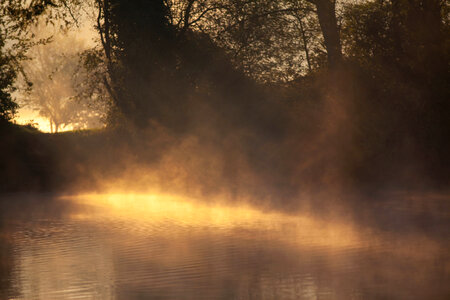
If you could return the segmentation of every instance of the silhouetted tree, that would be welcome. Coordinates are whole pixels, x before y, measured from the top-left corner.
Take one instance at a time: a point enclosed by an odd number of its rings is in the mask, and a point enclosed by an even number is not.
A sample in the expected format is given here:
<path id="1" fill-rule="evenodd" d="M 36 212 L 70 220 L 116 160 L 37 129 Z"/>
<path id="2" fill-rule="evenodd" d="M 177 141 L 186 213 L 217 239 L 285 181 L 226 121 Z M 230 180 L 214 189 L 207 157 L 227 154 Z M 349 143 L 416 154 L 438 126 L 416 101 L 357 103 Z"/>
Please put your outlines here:
<path id="1" fill-rule="evenodd" d="M 8 55 L 4 49 L 5 47 L 5 43 L 2 32 L 0 32 L 0 96 L 0 119 L 4 120 L 8 120 L 12 118 L 18 105 L 13 101 L 11 94 L 14 89 L 13 84 L 15 80 L 16 76 L 16 71 L 13 67 L 13 63 L 14 61 L 12 57 Z"/>
<path id="2" fill-rule="evenodd" d="M 234 0 L 230 1 L 216 0 L 186 0 L 184 1 L 173 1 L 172 10 L 173 20 L 176 25 L 184 28 L 188 26 L 196 30 L 209 34 L 216 43 L 228 51 L 236 66 L 257 80 L 266 82 L 281 81 L 288 81 L 294 78 L 323 65 L 323 55 L 327 56 L 328 65 L 333 67 L 339 64 L 342 59 L 342 53 L 339 28 L 337 22 L 335 0 L 294 0 L 272 1 L 263 0 L 253 1 Z"/>
<path id="3" fill-rule="evenodd" d="M 340 35 L 336 15 L 336 0 L 307 0 L 312 3 L 313 3 L 316 8 L 318 18 L 324 39 L 324 43 L 326 47 L 329 66 L 334 68 L 340 64 L 342 59 L 342 51 L 341 46 Z"/>
<path id="4" fill-rule="evenodd" d="M 312 13 L 312 7 L 309 3 L 298 1 L 260 1 L 250 2 L 237 0 L 229 2 L 221 12 L 216 15 L 212 26 L 208 28 L 211 35 L 218 44 L 229 52 L 236 66 L 240 68 L 251 77 L 263 82 L 285 82 L 303 74 L 308 70 L 308 65 L 312 69 L 316 57 L 321 55 L 322 51 L 321 40 L 317 38 L 320 30 L 316 19 Z"/>
<path id="5" fill-rule="evenodd" d="M 448 3 L 431 0 L 429 1 L 374 1 L 346 5 L 342 27 L 344 49 L 349 58 L 361 68 L 358 85 L 366 90 L 363 101 L 355 101 L 355 110 L 358 114 L 358 126 L 365 129 L 359 132 L 358 143 L 367 145 L 361 153 L 367 153 L 390 140 L 391 146 L 386 150 L 380 149 L 372 153 L 379 165 L 386 164 L 395 164 L 406 165 L 415 163 L 420 165 L 421 170 L 436 181 L 445 181 L 450 175 L 448 171 L 441 167 L 442 163 L 450 161 L 447 154 L 450 150 L 448 139 L 450 125 L 449 80 L 449 46 Z"/>
<path id="6" fill-rule="evenodd" d="M 118 109 L 128 118 L 143 124 L 150 118 L 159 118 L 164 110 L 169 108 L 175 110 L 180 108 L 171 105 L 167 102 L 180 102 L 175 99 L 167 97 L 163 94 L 166 89 L 160 85 L 169 83 L 177 67 L 177 60 L 174 52 L 176 48 L 175 39 L 175 33 L 169 21 L 169 12 L 164 1 L 141 1 L 104 0 L 97 1 L 98 9 L 98 27 L 107 63 L 108 76 L 105 83 Z"/>

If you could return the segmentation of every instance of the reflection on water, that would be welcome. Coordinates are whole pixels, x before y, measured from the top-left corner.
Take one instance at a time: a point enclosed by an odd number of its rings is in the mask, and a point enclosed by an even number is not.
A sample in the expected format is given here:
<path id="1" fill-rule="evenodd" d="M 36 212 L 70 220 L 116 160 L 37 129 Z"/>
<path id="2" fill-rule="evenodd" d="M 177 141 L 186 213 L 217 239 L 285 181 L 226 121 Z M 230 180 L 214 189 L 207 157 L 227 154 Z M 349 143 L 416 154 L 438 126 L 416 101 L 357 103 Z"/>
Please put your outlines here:
<path id="1" fill-rule="evenodd" d="M 425 234 L 399 234 L 335 220 L 325 220 L 306 215 L 289 215 L 261 211 L 251 207 L 208 205 L 174 197 L 143 195 L 90 195 L 63 199 L 68 202 L 77 204 L 77 209 L 71 207 L 70 214 L 57 216 L 42 214 L 33 215 L 29 221 L 6 220 L 0 238 L 3 243 L 2 252 L 0 298 L 11 299 L 446 299 L 450 294 L 449 282 L 448 238 L 431 238 Z M 409 212 L 405 208 L 400 216 Z M 449 215 L 440 215 L 441 220 Z"/>

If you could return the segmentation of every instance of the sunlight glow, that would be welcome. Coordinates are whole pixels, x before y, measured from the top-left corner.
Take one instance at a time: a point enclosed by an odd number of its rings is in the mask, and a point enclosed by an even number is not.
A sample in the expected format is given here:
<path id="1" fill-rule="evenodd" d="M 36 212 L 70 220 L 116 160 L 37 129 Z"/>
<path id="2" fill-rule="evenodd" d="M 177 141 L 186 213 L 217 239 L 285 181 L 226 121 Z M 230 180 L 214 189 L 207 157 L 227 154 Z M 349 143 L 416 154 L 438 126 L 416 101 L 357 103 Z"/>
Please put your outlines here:
<path id="1" fill-rule="evenodd" d="M 49 133 L 51 132 L 50 124 L 48 119 L 40 116 L 39 117 L 39 113 L 31 109 L 25 108 L 19 108 L 16 116 L 14 120 L 17 124 L 26 125 L 30 124 L 32 125 L 42 132 Z M 74 129 L 72 125 L 68 125 L 70 126 L 61 127 L 58 132 L 70 131 Z"/>
<path id="2" fill-rule="evenodd" d="M 87 213 L 80 212 L 72 217 L 79 219 L 100 218 L 109 218 L 113 220 L 121 219 L 128 222 L 160 223 L 168 221 L 194 228 L 202 228 L 211 227 L 226 230 L 234 229 L 257 230 L 270 230 L 278 232 L 283 241 L 295 244 L 306 244 L 310 246 L 339 247 L 350 247 L 359 244 L 359 238 L 355 230 L 347 224 L 339 224 L 334 221 L 326 221 L 317 219 L 311 216 L 293 215 L 288 215 L 277 212 L 265 212 L 246 205 L 232 206 L 227 206 L 196 201 L 191 199 L 175 196 L 151 194 L 93 194 L 78 196 L 74 199 L 77 203 L 97 208 L 100 215 L 92 214 L 92 210 Z"/>

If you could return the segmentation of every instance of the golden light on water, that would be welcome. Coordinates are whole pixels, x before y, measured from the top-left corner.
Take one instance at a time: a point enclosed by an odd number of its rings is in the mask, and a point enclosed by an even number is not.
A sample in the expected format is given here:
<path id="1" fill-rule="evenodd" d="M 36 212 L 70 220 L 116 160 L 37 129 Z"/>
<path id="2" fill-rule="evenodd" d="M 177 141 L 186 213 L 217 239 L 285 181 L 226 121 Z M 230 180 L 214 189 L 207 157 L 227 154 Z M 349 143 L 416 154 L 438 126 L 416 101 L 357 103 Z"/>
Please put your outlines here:
<path id="1" fill-rule="evenodd" d="M 434 264 L 434 260 L 443 251 L 428 240 L 418 235 L 401 237 L 363 228 L 348 221 L 329 219 L 306 213 L 286 214 L 272 210 L 264 210 L 243 203 L 207 202 L 181 196 L 162 194 L 105 193 L 62 197 L 64 201 L 75 204 L 71 209 L 71 214 L 61 220 L 43 219 L 33 224 L 33 228 L 16 234 L 17 267 L 15 272 L 20 291 L 20 299 L 112 299 L 135 289 L 150 294 L 163 291 L 168 293 L 167 299 L 182 299 L 188 285 L 191 292 L 197 294 L 197 287 L 212 286 L 205 299 L 216 299 L 218 295 L 227 295 L 229 287 L 223 283 L 233 279 L 243 290 L 256 288 L 261 298 L 271 298 L 277 290 L 273 283 L 284 287 L 283 291 L 291 294 L 293 300 L 300 290 L 305 299 L 316 299 L 321 293 L 328 292 L 328 286 L 324 286 L 322 274 L 343 274 L 342 285 L 338 284 L 338 289 L 346 290 L 345 282 L 355 280 L 349 272 L 357 271 L 365 284 L 381 272 L 388 282 L 402 282 L 411 269 L 392 268 L 392 261 L 402 261 L 410 268 L 411 263 L 426 274 L 432 274 L 425 267 Z M 413 280 L 418 284 L 426 279 L 416 275 Z M 175 286 L 181 294 L 169 294 Z"/>
<path id="2" fill-rule="evenodd" d="M 121 219 L 127 222 L 157 223 L 168 222 L 188 226 L 194 229 L 208 227 L 227 230 L 234 229 L 260 230 L 277 232 L 278 237 L 291 243 L 304 243 L 311 246 L 338 247 L 351 247 L 359 244 L 359 238 L 356 230 L 348 224 L 341 224 L 334 222 L 329 222 L 306 215 L 288 215 L 277 212 L 266 212 L 247 205 L 227 205 L 197 201 L 187 198 L 176 196 L 153 194 L 93 194 L 74 197 L 76 203 L 96 208 L 98 214 L 91 211 L 78 213 L 72 216 L 77 219 L 104 218 L 115 220 Z"/>
<path id="3" fill-rule="evenodd" d="M 361 244 L 358 236 L 351 226 L 322 221 L 311 216 L 289 215 L 277 212 L 267 212 L 242 203 L 230 205 L 195 200 L 187 197 L 157 194 L 95 194 L 64 197 L 64 200 L 76 203 L 73 214 L 62 222 L 43 222 L 37 225 L 32 234 L 24 235 L 18 248 L 19 258 L 18 277 L 22 299 L 72 299 L 76 296 L 85 299 L 114 299 L 120 290 L 131 285 L 137 289 L 149 288 L 151 295 L 152 289 L 171 289 L 186 282 L 192 288 L 206 284 L 213 286 L 204 299 L 216 299 L 218 294 L 227 294 L 228 287 L 222 283 L 232 278 L 244 288 L 253 288 L 255 277 L 262 297 L 273 293 L 273 279 L 287 288 L 287 292 L 293 294 L 298 290 L 315 297 L 319 289 L 315 277 L 308 273 L 304 277 L 291 275 L 304 270 L 293 266 L 305 264 L 305 257 L 317 252 L 327 258 L 326 262 L 330 268 L 349 263 L 344 251 Z M 313 271 L 314 264 L 306 264 Z M 254 274 L 261 271 L 263 265 L 264 274 Z M 175 296 L 167 299 L 182 299 Z"/>

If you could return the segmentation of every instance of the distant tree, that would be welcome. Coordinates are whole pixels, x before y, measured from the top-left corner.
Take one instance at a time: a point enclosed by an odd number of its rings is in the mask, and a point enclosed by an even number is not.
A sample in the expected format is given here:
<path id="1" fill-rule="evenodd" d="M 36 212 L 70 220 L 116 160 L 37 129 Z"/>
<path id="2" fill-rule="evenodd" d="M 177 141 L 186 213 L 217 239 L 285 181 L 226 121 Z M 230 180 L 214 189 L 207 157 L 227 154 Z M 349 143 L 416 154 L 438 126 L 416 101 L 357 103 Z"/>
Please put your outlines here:
<path id="1" fill-rule="evenodd" d="M 39 112 L 39 115 L 49 120 L 51 131 L 56 132 L 65 127 L 70 126 L 76 129 L 101 126 L 100 117 L 103 113 L 101 110 L 96 110 L 93 105 L 90 105 L 90 98 L 77 98 L 76 82 L 74 76 L 77 75 L 77 80 L 81 80 L 82 75 L 87 76 L 86 73 L 75 74 L 78 66 L 79 56 L 85 47 L 82 42 L 78 40 L 72 35 L 59 34 L 53 36 L 53 41 L 46 44 L 37 45 L 31 48 L 28 52 L 30 59 L 23 62 L 23 70 L 27 80 L 32 85 L 29 91 L 23 95 L 26 105 Z M 43 27 L 37 27 L 37 31 L 42 31 Z"/>
<path id="2" fill-rule="evenodd" d="M 25 60 L 27 51 L 32 45 L 42 42 L 34 40 L 32 34 L 27 30 L 29 26 L 35 22 L 38 17 L 46 13 L 49 22 L 56 19 L 65 20 L 66 25 L 70 24 L 75 18 L 75 8 L 82 2 L 78 0 L 58 0 L 54 1 L 42 0 L 35 0 L 31 1 L 23 0 L 0 1 L 0 68 L 1 72 L 0 79 L 0 118 L 6 120 L 11 120 L 18 106 L 11 94 L 18 88 L 14 84 L 17 76 L 21 71 L 20 61 Z"/>

